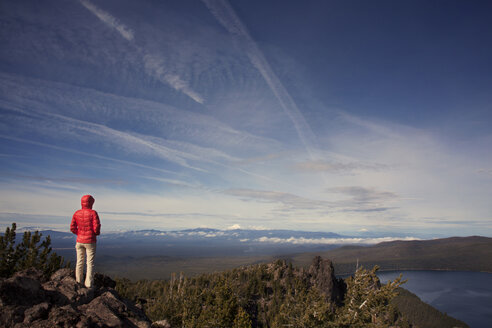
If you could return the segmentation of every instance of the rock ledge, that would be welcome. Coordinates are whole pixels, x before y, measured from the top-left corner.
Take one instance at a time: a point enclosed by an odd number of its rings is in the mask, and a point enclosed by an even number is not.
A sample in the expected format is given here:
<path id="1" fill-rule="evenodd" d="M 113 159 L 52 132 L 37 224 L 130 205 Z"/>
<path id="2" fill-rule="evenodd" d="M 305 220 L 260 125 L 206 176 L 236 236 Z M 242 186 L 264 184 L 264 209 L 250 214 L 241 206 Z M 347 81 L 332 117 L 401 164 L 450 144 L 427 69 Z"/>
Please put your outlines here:
<path id="1" fill-rule="evenodd" d="M 44 281 L 40 271 L 33 269 L 29 269 L 16 273 L 12 278 L 0 280 L 0 327 L 28 328 L 71 327 L 127 327 L 150 328 L 151 322 L 140 308 L 120 297 L 114 289 L 116 283 L 110 278 L 100 274 L 96 274 L 94 288 L 88 289 L 75 281 L 73 269 L 61 269 L 54 273 L 48 281 Z"/>

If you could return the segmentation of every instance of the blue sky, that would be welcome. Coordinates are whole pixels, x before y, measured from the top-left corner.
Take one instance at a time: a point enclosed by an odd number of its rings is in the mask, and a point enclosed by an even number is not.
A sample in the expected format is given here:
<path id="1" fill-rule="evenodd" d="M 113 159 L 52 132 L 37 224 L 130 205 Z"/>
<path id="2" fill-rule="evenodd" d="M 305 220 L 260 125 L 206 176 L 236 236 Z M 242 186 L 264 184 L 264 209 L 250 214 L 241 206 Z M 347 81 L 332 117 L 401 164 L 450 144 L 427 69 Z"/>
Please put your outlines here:
<path id="1" fill-rule="evenodd" d="M 0 225 L 4 227 L 15 221 L 20 225 L 65 229 L 83 194 L 93 194 L 105 231 L 153 228 L 167 230 L 200 227 L 277 228 L 359 234 L 367 233 L 417 236 L 492 235 L 492 65 L 492 6 L 490 2 L 446 1 L 117 1 L 4 1 L 0 3 Z"/>

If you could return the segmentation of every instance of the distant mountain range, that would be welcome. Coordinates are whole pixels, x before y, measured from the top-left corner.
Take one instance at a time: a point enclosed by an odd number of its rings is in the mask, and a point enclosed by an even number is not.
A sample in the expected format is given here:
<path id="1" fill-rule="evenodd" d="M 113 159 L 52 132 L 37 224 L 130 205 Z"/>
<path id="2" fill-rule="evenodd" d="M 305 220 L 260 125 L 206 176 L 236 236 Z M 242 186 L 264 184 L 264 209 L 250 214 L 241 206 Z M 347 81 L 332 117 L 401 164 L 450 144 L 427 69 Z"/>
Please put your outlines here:
<path id="1" fill-rule="evenodd" d="M 98 239 L 97 264 L 103 272 L 142 278 L 167 278 L 171 272 L 200 273 L 217 270 L 221 270 L 254 263 L 269 261 L 273 258 L 282 258 L 292 261 L 295 265 L 306 266 L 316 254 L 333 260 L 337 274 L 348 274 L 353 272 L 357 264 L 367 267 L 378 265 L 384 270 L 452 270 L 485 271 L 492 272 L 492 238 L 482 237 L 459 237 L 425 240 L 400 240 L 396 237 L 386 237 L 366 238 L 345 236 L 329 232 L 314 232 L 283 230 L 249 230 L 243 229 L 223 230 L 204 228 L 173 231 L 149 230 L 103 233 Z M 53 249 L 60 255 L 73 262 L 75 258 L 75 236 L 69 232 L 46 230 L 41 234 L 51 236 Z M 131 267 L 146 268 L 145 272 L 136 271 Z"/>
<path id="2" fill-rule="evenodd" d="M 331 232 L 315 232 L 277 229 L 275 230 L 255 230 L 243 229 L 223 230 L 207 228 L 190 229 L 170 231 L 155 230 L 155 229 L 102 233 L 98 240 L 113 241 L 122 239 L 129 240 L 163 241 L 167 239 L 193 240 L 224 240 L 246 242 L 255 242 L 281 244 L 334 244 L 338 245 L 343 244 L 374 244 L 379 242 L 406 239 L 419 239 L 398 234 L 391 236 L 372 235 L 370 236 L 352 236 L 342 235 Z M 50 235 L 53 241 L 60 241 L 75 238 L 73 234 L 69 232 L 63 232 L 52 230 L 40 230 L 43 235 Z M 18 228 L 18 232 L 38 230 L 30 227 Z"/>
<path id="3" fill-rule="evenodd" d="M 110 239 L 126 238 L 135 239 L 139 239 L 144 237 L 148 239 L 159 240 L 167 239 L 196 240 L 204 239 L 227 240 L 238 240 L 242 242 L 258 240 L 262 238 L 267 238 L 288 239 L 292 238 L 299 239 L 303 238 L 308 239 L 339 238 L 344 237 L 338 234 L 329 232 L 313 232 L 286 230 L 247 230 L 243 229 L 225 230 L 206 228 L 189 229 L 174 231 L 144 230 L 121 232 L 115 232 L 102 235 L 101 238 L 109 240 Z"/>
<path id="4" fill-rule="evenodd" d="M 300 252 L 326 250 L 343 244 L 364 241 L 357 239 L 351 240 L 344 236 L 328 232 L 311 232 L 284 230 L 245 230 L 241 229 L 229 230 L 222 230 L 206 228 L 198 228 L 175 231 L 144 230 L 102 233 L 98 238 L 98 254 L 107 256 L 118 257 L 164 256 L 181 257 L 197 256 L 202 257 L 207 256 L 227 256 L 276 255 L 295 252 Z M 49 230 L 41 231 L 44 236 L 51 235 L 53 249 L 59 254 L 70 259 L 74 258 L 73 250 L 76 237 L 72 233 Z"/>
<path id="5" fill-rule="evenodd" d="M 205 228 L 198 228 L 174 231 L 163 231 L 154 229 L 119 232 L 102 233 L 98 238 L 98 253 L 113 256 L 163 256 L 228 256 L 273 255 L 326 250 L 345 245 L 362 245 L 375 244 L 379 242 L 411 238 L 409 237 L 361 237 L 345 236 L 330 232 L 317 232 L 286 230 L 279 229 L 275 230 L 252 230 L 244 229 L 224 230 Z M 72 233 L 49 230 L 43 230 L 41 234 L 51 236 L 53 248 L 59 253 L 64 253 L 74 247 L 75 237 Z M 30 228 L 19 229 L 25 230 Z"/>
<path id="6" fill-rule="evenodd" d="M 266 260 L 283 255 L 311 252 L 320 252 L 346 245 L 367 245 L 403 238 L 399 237 L 364 237 L 346 236 L 330 232 L 313 232 L 278 229 L 274 230 L 230 229 L 223 230 L 207 228 L 197 228 L 184 230 L 166 231 L 153 229 L 118 232 L 104 232 L 98 237 L 97 262 L 108 269 L 119 267 L 120 263 L 131 262 L 138 259 L 140 261 L 145 257 L 153 257 L 154 267 L 164 259 L 167 263 L 169 259 L 188 258 L 216 258 L 216 268 L 221 269 L 231 268 L 231 264 L 238 265 L 249 264 L 253 262 Z M 69 231 L 63 232 L 52 230 L 40 230 L 43 236 L 51 235 L 53 251 L 72 262 L 76 261 L 74 248 L 76 236 Z M 22 231 L 37 230 L 33 227 L 25 227 L 18 230 L 18 239 L 22 238 Z M 204 270 L 189 268 L 193 271 L 201 272 Z M 180 268 L 174 264 L 172 268 Z"/>

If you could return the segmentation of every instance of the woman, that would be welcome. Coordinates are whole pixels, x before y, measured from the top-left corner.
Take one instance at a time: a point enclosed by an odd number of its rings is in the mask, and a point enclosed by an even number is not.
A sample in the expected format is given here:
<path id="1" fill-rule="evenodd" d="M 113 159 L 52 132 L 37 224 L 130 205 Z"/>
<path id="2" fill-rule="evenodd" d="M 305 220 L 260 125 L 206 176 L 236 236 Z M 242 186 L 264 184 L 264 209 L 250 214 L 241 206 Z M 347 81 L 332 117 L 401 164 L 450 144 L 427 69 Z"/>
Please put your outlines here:
<path id="1" fill-rule="evenodd" d="M 73 216 L 70 227 L 71 232 L 77 235 L 76 246 L 77 259 L 76 270 L 76 280 L 78 283 L 82 283 L 85 260 L 87 256 L 87 264 L 85 284 L 86 288 L 91 288 L 93 285 L 93 279 L 94 273 L 93 269 L 94 265 L 94 260 L 96 249 L 96 236 L 100 234 L 100 230 L 101 224 L 97 212 L 92 209 L 95 199 L 90 195 L 84 195 L 81 199 L 82 208 L 74 213 Z"/>

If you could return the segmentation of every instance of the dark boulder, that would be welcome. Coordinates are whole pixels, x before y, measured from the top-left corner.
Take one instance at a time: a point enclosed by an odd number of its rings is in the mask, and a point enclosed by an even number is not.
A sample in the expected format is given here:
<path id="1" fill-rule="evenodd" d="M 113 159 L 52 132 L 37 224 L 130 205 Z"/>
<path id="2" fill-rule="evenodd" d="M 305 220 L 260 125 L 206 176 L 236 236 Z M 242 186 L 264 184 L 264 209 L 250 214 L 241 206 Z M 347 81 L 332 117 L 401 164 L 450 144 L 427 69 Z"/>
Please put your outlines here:
<path id="1" fill-rule="evenodd" d="M 107 276 L 99 273 L 95 273 L 94 278 L 94 285 L 96 289 L 108 288 L 112 288 L 113 290 L 116 286 L 116 282 L 114 280 Z"/>
<path id="2" fill-rule="evenodd" d="M 46 297 L 46 293 L 42 287 L 38 276 L 36 270 L 26 270 L 16 274 L 11 278 L 3 280 L 0 284 L 0 297 L 1 305 L 7 305 L 30 306 L 42 302 Z"/>
<path id="3" fill-rule="evenodd" d="M 50 277 L 50 281 L 60 281 L 67 277 L 74 277 L 75 275 L 75 273 L 73 269 L 69 268 L 62 268 L 64 269 L 60 269 L 51 275 L 53 276 Z"/>
<path id="4" fill-rule="evenodd" d="M 89 289 L 75 281 L 73 269 L 61 269 L 54 273 L 48 281 L 43 281 L 42 273 L 32 268 L 18 273 L 8 279 L 0 279 L 0 327 L 28 328 L 71 327 L 133 327 L 146 328 L 150 327 L 151 323 L 142 310 L 129 301 L 122 299 L 114 289 L 116 283 L 110 278 L 100 274 L 96 274 L 94 288 Z"/>
<path id="5" fill-rule="evenodd" d="M 42 321 L 39 323 L 43 325 L 48 323 L 55 327 L 75 327 L 80 320 L 80 318 L 83 314 L 77 311 L 70 305 L 66 305 L 61 307 L 55 307 L 50 311 L 49 316 L 46 323 Z"/>
<path id="6" fill-rule="evenodd" d="M 42 320 L 47 319 L 49 313 L 50 305 L 48 302 L 45 302 L 34 305 L 33 307 L 27 309 L 24 313 L 24 323 L 29 324 L 36 320 Z"/>
<path id="7" fill-rule="evenodd" d="M 84 304 L 90 301 L 94 296 L 94 290 L 86 288 L 82 285 L 77 283 L 73 277 L 69 276 L 65 276 L 59 280 L 51 280 L 43 284 L 43 288 L 48 292 L 51 303 L 61 306 L 69 304 L 77 305 Z"/>
<path id="8" fill-rule="evenodd" d="M 10 306 L 0 305 L 0 327 L 12 327 L 15 325 L 14 324 L 23 322 L 24 318 L 24 313 L 27 308 L 28 307 L 18 306 Z"/>
<path id="9" fill-rule="evenodd" d="M 100 296 L 96 298 L 88 304 L 82 305 L 79 309 L 95 322 L 102 322 L 111 327 L 138 327 L 143 326 L 143 321 L 139 326 L 139 322 L 143 320 L 143 313 L 129 307 L 123 300 L 119 299 L 115 291 L 111 290 L 104 293 Z"/>

